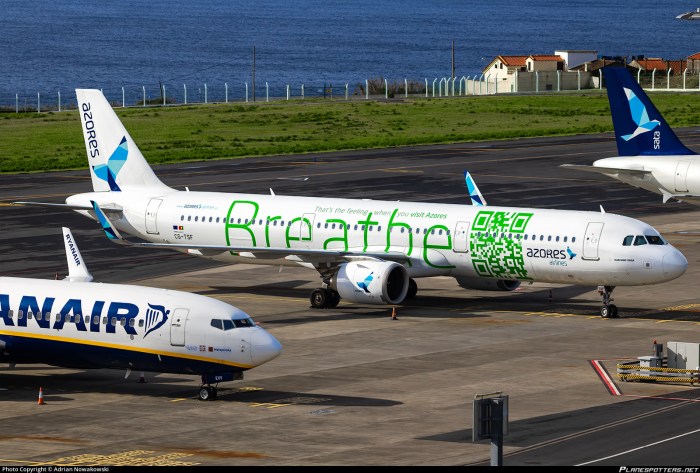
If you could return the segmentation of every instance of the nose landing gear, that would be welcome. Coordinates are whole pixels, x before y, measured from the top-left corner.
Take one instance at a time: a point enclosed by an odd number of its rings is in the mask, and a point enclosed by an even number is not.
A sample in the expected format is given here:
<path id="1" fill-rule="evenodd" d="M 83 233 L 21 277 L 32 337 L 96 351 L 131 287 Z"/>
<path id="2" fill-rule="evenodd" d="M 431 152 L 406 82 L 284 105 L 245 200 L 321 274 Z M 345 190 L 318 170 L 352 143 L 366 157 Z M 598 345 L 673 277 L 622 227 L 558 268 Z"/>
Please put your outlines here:
<path id="1" fill-rule="evenodd" d="M 603 306 L 600 311 L 602 318 L 618 318 L 618 309 L 616 305 L 609 303 L 613 300 L 611 296 L 615 286 L 598 286 L 598 293 L 602 296 L 603 300 Z"/>

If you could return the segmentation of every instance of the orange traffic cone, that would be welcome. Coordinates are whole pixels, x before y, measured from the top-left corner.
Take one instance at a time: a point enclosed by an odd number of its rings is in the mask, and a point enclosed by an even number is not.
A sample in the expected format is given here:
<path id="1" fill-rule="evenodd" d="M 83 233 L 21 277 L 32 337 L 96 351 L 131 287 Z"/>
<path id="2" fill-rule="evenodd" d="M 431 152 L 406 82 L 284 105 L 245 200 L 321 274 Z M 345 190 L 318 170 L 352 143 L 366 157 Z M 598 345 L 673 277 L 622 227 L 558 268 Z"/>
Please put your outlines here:
<path id="1" fill-rule="evenodd" d="M 391 319 L 393 320 L 397 320 L 396 313 L 396 308 L 397 307 L 393 306 L 392 309 Z"/>
<path id="2" fill-rule="evenodd" d="M 45 404 L 43 396 L 43 391 L 41 387 L 40 386 L 38 401 L 38 405 L 43 405 Z"/>

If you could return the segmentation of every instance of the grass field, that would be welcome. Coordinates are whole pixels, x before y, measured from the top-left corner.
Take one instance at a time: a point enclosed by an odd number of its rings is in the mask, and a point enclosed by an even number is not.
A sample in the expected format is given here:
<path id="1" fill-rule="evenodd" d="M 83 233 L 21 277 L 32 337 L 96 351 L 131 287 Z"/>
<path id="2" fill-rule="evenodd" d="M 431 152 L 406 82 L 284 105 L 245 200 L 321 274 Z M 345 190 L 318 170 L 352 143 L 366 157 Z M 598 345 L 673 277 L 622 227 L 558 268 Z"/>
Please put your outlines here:
<path id="1" fill-rule="evenodd" d="M 117 109 L 117 113 L 146 158 L 153 164 L 257 156 L 488 140 L 540 136 L 569 135 L 613 131 L 608 102 L 604 91 L 589 91 L 584 93 L 519 96 L 505 95 L 494 96 L 398 99 L 388 101 L 364 100 L 302 100 L 261 103 L 238 103 Z M 87 163 L 78 111 L 40 113 L 0 113 L 0 172 L 7 173 L 86 168 Z M 700 125 L 700 93 L 654 93 L 649 96 L 673 128 Z"/>

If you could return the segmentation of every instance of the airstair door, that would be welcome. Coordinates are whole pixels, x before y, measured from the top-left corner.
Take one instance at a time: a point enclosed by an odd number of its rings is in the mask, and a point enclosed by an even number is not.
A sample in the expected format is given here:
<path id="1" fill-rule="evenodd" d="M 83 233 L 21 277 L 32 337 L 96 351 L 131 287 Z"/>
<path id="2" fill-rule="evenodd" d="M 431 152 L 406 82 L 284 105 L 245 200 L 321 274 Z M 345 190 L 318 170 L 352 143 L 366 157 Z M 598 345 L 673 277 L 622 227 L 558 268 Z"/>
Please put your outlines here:
<path id="1" fill-rule="evenodd" d="M 151 199 L 147 205 L 145 222 L 146 230 L 148 234 L 158 234 L 157 221 L 157 215 L 159 207 L 162 203 L 162 199 Z"/>
<path id="2" fill-rule="evenodd" d="M 189 310 L 182 308 L 176 308 L 173 313 L 171 320 L 171 328 L 170 330 L 171 346 L 185 346 L 185 334 L 187 321 Z"/>
<path id="3" fill-rule="evenodd" d="M 470 222 L 457 222 L 455 229 L 453 241 L 453 248 L 454 252 L 460 252 L 464 253 L 468 252 L 469 248 L 469 244 L 468 240 L 469 232 Z"/>
<path id="4" fill-rule="evenodd" d="M 583 247 L 583 254 L 582 259 L 587 260 L 599 260 L 598 250 L 600 238 L 604 224 L 601 222 L 590 222 L 587 227 Z"/>

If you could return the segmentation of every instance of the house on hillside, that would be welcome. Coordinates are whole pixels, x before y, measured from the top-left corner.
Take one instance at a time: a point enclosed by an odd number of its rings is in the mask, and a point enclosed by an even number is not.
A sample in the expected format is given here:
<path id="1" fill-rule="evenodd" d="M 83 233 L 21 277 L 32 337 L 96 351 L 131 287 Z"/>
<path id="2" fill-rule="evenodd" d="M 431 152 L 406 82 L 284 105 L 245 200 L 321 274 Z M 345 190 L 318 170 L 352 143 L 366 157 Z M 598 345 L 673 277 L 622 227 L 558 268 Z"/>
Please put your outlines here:
<path id="1" fill-rule="evenodd" d="M 699 52 L 692 55 L 687 58 L 687 66 L 690 72 L 694 73 L 695 74 L 699 74 L 700 72 L 700 52 Z"/>

